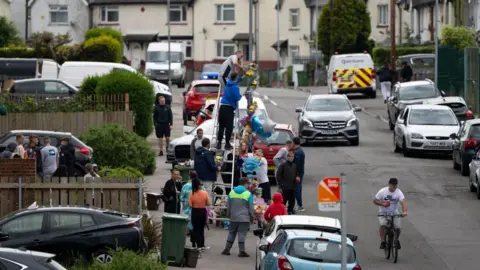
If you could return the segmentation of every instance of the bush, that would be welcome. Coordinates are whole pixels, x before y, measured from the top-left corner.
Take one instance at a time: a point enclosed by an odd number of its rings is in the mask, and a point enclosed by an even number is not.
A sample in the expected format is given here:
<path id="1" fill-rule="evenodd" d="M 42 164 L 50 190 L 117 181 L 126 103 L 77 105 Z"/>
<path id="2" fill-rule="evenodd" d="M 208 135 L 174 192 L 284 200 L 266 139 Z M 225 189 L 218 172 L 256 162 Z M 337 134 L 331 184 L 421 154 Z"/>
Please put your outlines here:
<path id="1" fill-rule="evenodd" d="M 4 47 L 9 45 L 13 43 L 17 43 L 18 41 L 18 32 L 16 27 L 15 24 L 4 16 L 0 16 L 0 47 Z"/>
<path id="2" fill-rule="evenodd" d="M 104 167 L 100 170 L 99 175 L 103 177 L 119 177 L 136 178 L 140 178 L 144 176 L 140 171 L 134 168 L 130 167 L 118 168 L 114 168 Z"/>
<path id="3" fill-rule="evenodd" d="M 79 90 L 79 94 L 82 96 L 89 96 L 94 95 L 97 93 L 95 91 L 99 81 L 100 81 L 102 77 L 97 75 L 92 75 L 94 76 L 89 76 L 87 77 L 83 80 Z"/>
<path id="4" fill-rule="evenodd" d="M 71 267 L 68 269 L 75 270 L 135 270 L 139 269 L 144 270 L 166 270 L 167 266 L 163 264 L 156 259 L 152 258 L 150 254 L 144 255 L 133 252 L 132 251 L 119 249 L 110 251 L 112 256 L 113 262 L 109 264 L 102 264 L 96 261 L 95 261 L 89 266 L 84 260 Z"/>
<path id="5" fill-rule="evenodd" d="M 131 167 L 136 169 L 144 174 L 152 174 L 156 167 L 156 162 L 155 155 L 147 141 L 143 138 L 119 125 L 110 125 L 106 125 L 92 128 L 80 136 L 81 140 L 94 149 L 94 158 L 95 162 L 102 166 L 114 168 Z M 148 107 L 152 107 L 151 103 Z"/>
<path id="6" fill-rule="evenodd" d="M 7 47 L 4 47 L 0 48 L 0 57 L 5 58 L 35 58 L 37 54 L 35 50 L 31 48 L 23 46 L 11 46 Z"/>
<path id="7" fill-rule="evenodd" d="M 476 38 L 476 33 L 473 29 L 462 26 L 455 27 L 450 25 L 446 25 L 442 30 L 440 40 L 442 44 L 454 48 L 458 50 L 463 50 L 468 47 L 477 47 Z"/>
<path id="8" fill-rule="evenodd" d="M 159 249 L 161 244 L 162 230 L 162 224 L 145 215 L 144 215 L 142 219 L 143 230 L 144 238 L 145 236 L 148 240 L 148 249 L 149 251 L 157 249 Z"/>
<path id="9" fill-rule="evenodd" d="M 152 133 L 153 127 L 153 105 L 155 101 L 155 94 L 152 85 L 147 78 L 142 75 L 142 74 L 119 70 L 114 70 L 108 74 L 104 75 L 98 83 L 96 90 L 96 94 L 110 94 L 129 93 L 130 107 L 134 113 L 135 119 L 135 132 L 142 137 L 147 137 Z"/>
<path id="10" fill-rule="evenodd" d="M 83 44 L 77 44 L 75 45 L 70 46 L 68 45 L 64 45 L 60 46 L 56 49 L 57 59 L 56 59 L 59 64 L 62 64 L 67 61 L 80 61 L 82 57 L 83 48 Z"/>
<path id="11" fill-rule="evenodd" d="M 122 49 L 122 45 L 119 41 L 112 37 L 108 36 L 100 36 L 98 37 L 92 38 L 85 41 L 83 51 L 83 61 L 111 62 L 121 62 L 123 54 Z"/>
<path id="12" fill-rule="evenodd" d="M 42 58 L 53 59 L 52 52 L 45 48 L 38 50 L 36 50 L 33 48 L 22 46 L 9 45 L 8 47 L 0 47 L 0 57 L 5 58 Z M 79 61 L 82 51 L 82 45 L 80 44 L 71 46 L 67 45 L 60 46 L 55 50 L 57 57 L 56 61 L 60 64 L 66 61 Z"/>
<path id="13" fill-rule="evenodd" d="M 49 112 L 71 112 L 100 111 L 106 111 L 109 109 L 103 104 L 92 102 L 88 99 L 82 98 L 79 95 L 74 98 L 66 100 L 54 100 L 50 99 L 36 100 L 35 98 L 26 96 L 18 96 L 6 94 L 2 94 L 0 97 L 0 104 L 5 105 L 7 109 L 8 113 L 26 113 Z"/>
<path id="14" fill-rule="evenodd" d="M 121 44 L 122 44 L 122 56 L 123 54 L 123 38 L 122 33 L 114 29 L 108 28 L 92 28 L 85 33 L 85 41 L 86 41 L 90 39 L 102 36 L 109 36 L 115 39 Z"/>
<path id="15" fill-rule="evenodd" d="M 425 54 L 434 53 L 434 46 L 400 46 L 396 48 L 396 53 L 397 57 L 399 56 L 411 54 Z M 373 49 L 372 56 L 376 66 L 382 66 L 386 63 L 391 63 L 391 52 L 390 47 L 377 47 Z"/>

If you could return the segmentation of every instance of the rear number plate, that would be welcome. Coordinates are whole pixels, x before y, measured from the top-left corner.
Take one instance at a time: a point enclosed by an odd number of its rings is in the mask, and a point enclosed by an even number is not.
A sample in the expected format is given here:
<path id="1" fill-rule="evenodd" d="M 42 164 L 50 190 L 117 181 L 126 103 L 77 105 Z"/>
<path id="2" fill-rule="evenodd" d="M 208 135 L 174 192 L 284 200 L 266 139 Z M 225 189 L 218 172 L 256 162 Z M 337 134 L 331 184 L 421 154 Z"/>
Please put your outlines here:
<path id="1" fill-rule="evenodd" d="M 444 142 L 430 142 L 429 144 L 432 146 L 444 146 L 447 144 Z"/>
<path id="2" fill-rule="evenodd" d="M 325 134 L 337 134 L 340 132 L 337 130 L 320 130 L 320 133 Z"/>

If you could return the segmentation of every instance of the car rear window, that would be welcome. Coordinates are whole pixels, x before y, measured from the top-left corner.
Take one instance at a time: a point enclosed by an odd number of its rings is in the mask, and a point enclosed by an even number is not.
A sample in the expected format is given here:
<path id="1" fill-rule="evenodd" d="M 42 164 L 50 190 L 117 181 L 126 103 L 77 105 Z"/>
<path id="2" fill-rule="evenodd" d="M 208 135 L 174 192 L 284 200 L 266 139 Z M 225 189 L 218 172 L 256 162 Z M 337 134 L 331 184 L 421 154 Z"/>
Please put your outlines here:
<path id="1" fill-rule="evenodd" d="M 198 93 L 218 93 L 219 87 L 219 85 L 217 84 L 200 84 L 202 85 L 197 85 L 194 87 L 194 91 Z"/>
<path id="2" fill-rule="evenodd" d="M 478 125 L 472 125 L 471 129 L 470 127 L 470 132 L 469 137 L 480 138 L 480 124 L 476 124 Z"/>
<path id="3" fill-rule="evenodd" d="M 455 114 L 461 114 L 466 113 L 468 109 L 466 105 L 462 103 L 445 103 L 447 104 L 442 104 L 451 108 Z"/>
<path id="4" fill-rule="evenodd" d="M 257 138 L 257 144 L 276 145 L 282 145 L 286 143 L 286 141 L 291 140 L 293 139 L 293 135 L 291 131 L 285 130 L 274 130 L 274 132 L 272 132 L 272 136 L 268 137 L 270 138 L 266 138 L 259 136 Z"/>
<path id="5" fill-rule="evenodd" d="M 84 143 L 78 138 L 72 135 L 71 137 L 72 139 L 72 143 L 81 147 L 86 147 L 88 146 Z"/>
<path id="6" fill-rule="evenodd" d="M 318 262 L 331 263 L 341 263 L 341 244 L 336 242 L 314 239 L 293 239 L 289 244 L 287 253 L 288 255 L 299 259 Z M 347 263 L 350 264 L 355 262 L 355 253 L 354 249 L 350 246 L 348 246 L 347 253 Z"/>

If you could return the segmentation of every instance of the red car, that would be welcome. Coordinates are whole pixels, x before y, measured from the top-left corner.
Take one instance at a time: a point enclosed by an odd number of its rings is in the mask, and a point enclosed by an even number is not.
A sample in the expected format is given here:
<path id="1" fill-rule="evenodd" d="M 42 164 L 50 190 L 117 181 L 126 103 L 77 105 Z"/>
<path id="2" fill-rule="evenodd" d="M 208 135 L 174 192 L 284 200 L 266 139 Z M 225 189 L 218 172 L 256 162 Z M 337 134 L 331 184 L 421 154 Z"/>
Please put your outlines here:
<path id="1" fill-rule="evenodd" d="M 196 80 L 191 83 L 187 90 L 188 91 L 183 92 L 184 97 L 183 116 L 184 121 L 184 125 L 187 125 L 187 121 L 191 119 L 192 116 L 196 116 L 199 112 L 206 99 L 211 98 L 217 98 L 220 85 L 220 82 L 217 80 Z M 220 95 L 221 97 L 223 94 L 223 90 Z"/>
<path id="2" fill-rule="evenodd" d="M 207 99 L 201 108 L 194 121 L 195 121 L 195 126 L 198 126 L 203 123 L 203 122 L 212 118 L 213 111 L 217 100 L 217 98 L 213 98 L 211 99 Z"/>
<path id="3" fill-rule="evenodd" d="M 275 178 L 275 164 L 273 161 L 274 157 L 282 147 L 285 147 L 285 142 L 288 140 L 292 140 L 296 136 L 291 125 L 283 124 L 277 124 L 271 137 L 267 138 L 257 137 L 254 147 L 255 150 L 259 149 L 263 150 L 265 157 L 268 163 L 268 173 L 271 183 Z M 273 183 L 277 183 L 274 180 Z"/>

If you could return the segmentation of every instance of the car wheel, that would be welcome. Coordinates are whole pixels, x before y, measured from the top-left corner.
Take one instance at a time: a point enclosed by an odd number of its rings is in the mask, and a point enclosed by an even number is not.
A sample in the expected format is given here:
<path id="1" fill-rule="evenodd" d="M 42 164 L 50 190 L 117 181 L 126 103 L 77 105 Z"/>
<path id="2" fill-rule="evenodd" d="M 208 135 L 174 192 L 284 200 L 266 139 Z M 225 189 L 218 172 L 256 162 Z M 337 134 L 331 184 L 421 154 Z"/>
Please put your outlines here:
<path id="1" fill-rule="evenodd" d="M 410 151 L 406 145 L 406 141 L 404 137 L 403 139 L 402 146 L 402 150 L 404 157 L 410 157 L 411 155 Z"/>
<path id="2" fill-rule="evenodd" d="M 480 188 L 478 179 L 476 176 L 477 187 L 476 191 L 476 195 L 477 199 L 479 199 L 480 201 Z"/>
<path id="3" fill-rule="evenodd" d="M 469 164 L 466 163 L 463 159 L 464 158 L 461 158 L 460 163 L 460 171 L 463 177 L 464 176 L 468 176 L 469 174 Z"/>
<path id="4" fill-rule="evenodd" d="M 396 141 L 396 135 L 394 132 L 393 136 L 394 152 L 395 153 L 399 153 L 401 152 L 401 148 L 398 145 Z"/>
<path id="5" fill-rule="evenodd" d="M 113 262 L 113 258 L 112 255 L 106 250 L 102 249 L 97 251 L 96 251 L 93 256 L 95 261 L 96 261 L 101 264 L 109 264 Z"/>
<path id="6" fill-rule="evenodd" d="M 359 144 L 359 135 L 357 138 L 350 140 L 350 144 L 353 146 L 358 146 Z"/>
<path id="7" fill-rule="evenodd" d="M 455 153 L 453 153 L 452 157 L 453 165 L 453 169 L 458 170 L 460 169 L 460 165 L 456 162 Z"/>
<path id="8" fill-rule="evenodd" d="M 476 192 L 477 190 L 477 189 L 473 184 L 473 179 L 472 181 L 471 176 L 469 176 L 469 186 L 470 192 Z"/>
<path id="9" fill-rule="evenodd" d="M 370 94 L 370 98 L 375 99 L 376 97 L 376 90 L 372 89 L 371 93 Z"/>
<path id="10" fill-rule="evenodd" d="M 183 119 L 184 125 L 188 125 L 188 114 L 185 108 L 183 110 Z"/>

